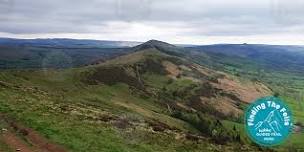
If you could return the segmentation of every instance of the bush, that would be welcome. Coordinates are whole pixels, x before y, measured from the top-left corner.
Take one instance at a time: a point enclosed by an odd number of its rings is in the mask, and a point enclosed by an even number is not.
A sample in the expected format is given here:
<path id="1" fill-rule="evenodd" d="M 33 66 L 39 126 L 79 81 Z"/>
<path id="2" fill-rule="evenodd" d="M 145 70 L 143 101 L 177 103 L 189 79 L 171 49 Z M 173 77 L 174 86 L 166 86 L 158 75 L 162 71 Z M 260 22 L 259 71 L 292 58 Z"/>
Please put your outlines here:
<path id="1" fill-rule="evenodd" d="M 200 114 L 190 113 L 183 113 L 179 111 L 175 111 L 174 113 L 173 111 L 172 117 L 174 117 L 182 120 L 189 123 L 191 125 L 198 130 L 203 134 L 210 136 L 211 136 L 210 124 L 212 124 L 213 123 L 203 118 Z"/>
<path id="2" fill-rule="evenodd" d="M 277 92 L 275 92 L 274 95 L 274 97 L 279 97 L 281 95 Z"/>

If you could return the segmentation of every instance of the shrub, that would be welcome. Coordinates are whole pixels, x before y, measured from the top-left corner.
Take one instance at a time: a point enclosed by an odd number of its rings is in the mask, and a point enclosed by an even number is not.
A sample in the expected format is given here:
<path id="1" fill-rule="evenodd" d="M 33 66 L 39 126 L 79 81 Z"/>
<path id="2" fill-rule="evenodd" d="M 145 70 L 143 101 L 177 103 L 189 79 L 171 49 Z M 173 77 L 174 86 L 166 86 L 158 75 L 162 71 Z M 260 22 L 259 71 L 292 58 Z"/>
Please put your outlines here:
<path id="1" fill-rule="evenodd" d="M 277 92 L 275 92 L 274 95 L 274 97 L 279 97 L 281 95 Z"/>

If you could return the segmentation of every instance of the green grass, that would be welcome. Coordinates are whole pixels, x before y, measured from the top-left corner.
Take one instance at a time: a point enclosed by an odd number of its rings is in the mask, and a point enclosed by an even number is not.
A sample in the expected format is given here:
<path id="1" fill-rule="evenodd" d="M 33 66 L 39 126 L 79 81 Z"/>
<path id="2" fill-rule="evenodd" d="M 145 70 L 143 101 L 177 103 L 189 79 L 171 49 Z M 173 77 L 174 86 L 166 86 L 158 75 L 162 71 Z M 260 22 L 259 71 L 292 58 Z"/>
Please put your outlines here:
<path id="1" fill-rule="evenodd" d="M 146 80 L 147 84 L 155 88 L 161 89 L 164 85 L 168 83 L 169 80 L 170 79 L 162 75 L 150 73 L 146 73 L 148 74 L 144 74 L 143 77 Z"/>
<path id="2" fill-rule="evenodd" d="M 71 151 L 79 152 L 96 151 L 112 152 L 133 151 L 196 151 L 197 149 L 205 151 L 207 146 L 204 142 L 199 144 L 185 143 L 181 141 L 175 140 L 173 135 L 168 136 L 162 133 L 152 134 L 149 130 L 141 129 L 132 130 L 128 132 L 123 131 L 116 128 L 111 124 L 103 122 L 96 122 L 86 118 L 92 113 L 83 113 L 77 114 L 70 113 L 66 114 L 61 112 L 60 107 L 66 105 L 70 105 L 80 106 L 77 104 L 83 104 L 85 110 L 79 112 L 86 112 L 86 110 L 94 110 L 98 114 L 109 113 L 116 116 L 135 117 L 145 120 L 157 120 L 182 130 L 194 130 L 189 124 L 171 117 L 167 115 L 167 110 L 157 104 L 149 98 L 145 99 L 130 94 L 130 90 L 126 84 L 118 84 L 111 86 L 104 85 L 90 86 L 83 86 L 74 82 L 78 82 L 77 73 L 71 74 L 71 71 L 64 73 L 50 72 L 48 78 L 42 77 L 43 73 L 23 71 L 25 73 L 19 72 L 12 74 L 10 72 L 2 73 L 1 78 L 6 81 L 23 87 L 0 88 L 0 112 L 9 114 L 11 117 L 15 118 L 26 125 L 36 130 L 44 136 L 53 141 L 66 147 Z M 47 95 L 41 94 L 40 92 L 30 91 L 25 88 L 34 88 L 35 87 L 47 93 Z M 58 76 L 61 79 L 54 79 Z M 20 78 L 26 76 L 26 79 Z"/>
<path id="3" fill-rule="evenodd" d="M 244 142 L 248 144 L 252 143 L 251 142 L 248 136 L 247 135 L 246 130 L 245 132 L 245 127 L 243 123 L 239 123 L 227 120 L 222 120 L 224 121 L 221 121 L 224 126 L 227 130 L 227 132 L 229 132 L 233 131 L 234 126 L 236 129 L 240 134 L 242 142 Z"/>
<path id="4" fill-rule="evenodd" d="M 172 117 L 167 108 L 159 103 L 163 102 L 152 95 L 145 96 L 140 92 L 131 88 L 127 84 L 118 83 L 111 85 L 97 84 L 99 85 L 88 85 L 81 81 L 83 76 L 81 72 L 90 70 L 90 68 L 76 69 L 56 70 L 37 70 L 33 71 L 25 70 L 12 70 L 0 72 L 0 80 L 12 84 L 9 88 L 0 87 L 0 112 L 6 113 L 34 129 L 49 139 L 66 147 L 68 150 L 78 152 L 117 151 L 166 151 L 170 152 L 181 151 L 212 151 L 216 150 L 221 151 L 228 148 L 239 150 L 240 144 L 232 142 L 219 147 L 208 138 L 200 142 L 195 142 L 187 140 L 179 140 L 175 139 L 175 133 L 151 132 L 144 121 L 157 121 L 165 124 L 180 131 L 186 132 L 199 133 L 198 129 L 185 121 Z M 156 95 L 161 92 L 165 92 L 164 96 L 179 102 L 187 101 L 195 92 L 199 88 L 198 84 L 189 79 L 179 78 L 175 80 L 169 78 L 164 75 L 149 72 L 141 76 L 147 88 L 152 90 Z M 119 129 L 110 122 L 96 121 L 95 119 L 103 116 L 107 115 L 126 118 L 137 123 L 138 128 L 134 129 Z M 242 142 L 248 145 L 252 144 L 244 129 L 244 125 L 232 121 L 224 120 L 222 121 L 226 133 L 233 131 L 234 125 L 241 136 Z M 294 99 L 289 96 L 285 99 L 293 111 L 295 121 L 303 122 L 304 114 L 297 104 Z M 287 142 L 280 148 L 284 149 L 288 148 L 292 145 L 299 147 L 303 147 L 300 141 L 303 141 L 303 134 L 293 134 Z M 280 75 L 277 77 L 272 77 L 277 84 L 280 78 L 284 76 L 287 80 L 291 77 Z M 235 73 L 234 67 L 230 66 L 226 68 Z M 247 81 L 255 75 L 251 76 L 241 78 Z M 62 110 L 62 107 L 69 107 L 73 110 Z M 292 78 L 296 82 L 302 82 L 301 78 L 297 79 Z M 301 85 L 297 86 L 292 82 L 294 88 L 301 88 Z M 205 115 L 206 120 L 214 118 Z M 268 81 L 270 75 L 262 81 Z M 246 105 L 241 105 L 244 110 Z M 276 86 L 273 88 L 280 88 Z"/>
<path id="5" fill-rule="evenodd" d="M 50 139 L 64 145 L 69 149 L 73 151 L 132 151 L 124 143 L 121 138 L 115 131 L 113 128 L 99 124 L 92 124 L 88 122 L 82 121 L 78 117 L 70 115 L 65 115 L 58 112 L 53 113 L 49 111 L 47 106 L 42 105 L 41 101 L 30 97 L 26 94 L 19 93 L 13 91 L 9 92 L 1 92 L 1 103 L 3 104 L 6 102 L 11 101 L 9 104 L 9 108 L 1 109 L 2 112 L 8 112 L 20 120 L 41 133 Z M 140 146 L 132 150 L 141 149 Z M 6 107 L 5 105 L 0 107 Z"/>
<path id="6" fill-rule="evenodd" d="M 291 109 L 293 117 L 294 123 L 299 122 L 304 123 L 304 110 L 302 106 L 304 106 L 304 105 L 301 104 L 302 101 L 300 101 L 300 102 L 292 98 L 288 97 L 282 97 L 282 99 L 286 102 L 287 102 L 288 107 Z"/>

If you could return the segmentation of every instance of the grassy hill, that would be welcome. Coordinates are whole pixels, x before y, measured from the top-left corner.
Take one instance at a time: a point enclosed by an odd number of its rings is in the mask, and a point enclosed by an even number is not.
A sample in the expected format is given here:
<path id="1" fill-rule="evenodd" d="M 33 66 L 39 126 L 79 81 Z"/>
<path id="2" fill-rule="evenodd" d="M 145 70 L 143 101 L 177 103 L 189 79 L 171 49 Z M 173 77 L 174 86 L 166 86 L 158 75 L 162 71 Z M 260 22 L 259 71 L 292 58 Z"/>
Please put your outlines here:
<path id="1" fill-rule="evenodd" d="M 223 71 L 236 77 L 262 83 L 269 87 L 274 93 L 284 99 L 292 110 L 294 117 L 294 124 L 302 126 L 303 122 L 303 91 L 304 87 L 303 70 L 304 64 L 302 59 L 304 56 L 304 50 L 303 46 L 277 46 L 265 45 L 243 44 L 224 44 L 222 45 L 198 46 L 192 47 L 188 49 L 188 58 L 195 60 L 198 64 L 202 64 L 212 69 L 219 71 Z M 302 133 L 294 133 L 285 144 L 291 151 L 299 149 L 303 149 L 303 145 L 300 141 L 304 140 L 303 130 Z"/>
<path id="2" fill-rule="evenodd" d="M 207 65 L 211 68 L 218 70 L 224 71 L 229 73 L 250 79 L 254 79 L 262 81 L 270 86 L 278 92 L 284 94 L 284 92 L 296 92 L 300 91 L 304 89 L 303 78 L 304 64 L 303 60 L 304 54 L 304 47 L 300 46 L 287 46 L 243 44 L 229 44 L 225 45 L 219 45 L 201 46 L 193 47 L 188 49 L 190 58 L 194 59 L 201 64 Z M 286 86 L 288 89 L 281 90 Z"/>
<path id="3" fill-rule="evenodd" d="M 303 134 L 294 134 L 286 144 L 276 149 L 269 149 L 260 147 L 252 143 L 244 132 L 242 114 L 248 103 L 256 98 L 274 93 L 270 88 L 261 82 L 213 69 L 198 62 L 197 58 L 190 59 L 185 53 L 185 49 L 159 41 L 154 40 L 126 50 L 130 53 L 108 60 L 99 60 L 90 65 L 76 68 L 58 69 L 30 69 L 24 70 L 8 69 L 0 72 L 0 111 L 6 119 L 0 122 L 0 126 L 13 132 L 31 147 L 35 147 L 34 141 L 21 131 L 12 125 L 12 121 L 33 129 L 49 141 L 62 146 L 68 151 L 82 152 L 107 151 L 193 151 L 258 151 L 291 150 L 302 146 L 299 140 L 303 138 Z M 296 119 L 301 121 L 303 115 L 294 102 L 288 99 L 289 103 L 296 113 Z M 14 150 L 0 137 L 0 150 Z"/>

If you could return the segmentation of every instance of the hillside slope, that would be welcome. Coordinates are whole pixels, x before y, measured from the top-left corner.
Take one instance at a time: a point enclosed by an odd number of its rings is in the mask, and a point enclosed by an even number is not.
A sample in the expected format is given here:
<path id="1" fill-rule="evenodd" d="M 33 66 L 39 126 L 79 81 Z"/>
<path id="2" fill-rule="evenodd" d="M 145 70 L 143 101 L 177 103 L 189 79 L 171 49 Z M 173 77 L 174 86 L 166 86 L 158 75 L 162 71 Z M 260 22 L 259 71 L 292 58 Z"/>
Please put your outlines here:
<path id="1" fill-rule="evenodd" d="M 223 44 L 221 45 L 197 46 L 187 48 L 189 58 L 194 59 L 197 63 L 205 65 L 213 69 L 222 71 L 248 79 L 253 79 L 259 81 L 261 81 L 269 86 L 276 92 L 285 96 L 295 96 L 304 89 L 304 80 L 303 78 L 304 64 L 303 60 L 304 56 L 304 46 L 290 46 L 268 45 L 246 44 Z"/>
<path id="2" fill-rule="evenodd" d="M 265 150 L 252 144 L 243 133 L 243 128 L 236 122 L 242 122 L 242 114 L 247 103 L 258 97 L 272 94 L 271 90 L 261 83 L 248 80 L 243 80 L 228 74 L 212 70 L 192 62 L 175 52 L 175 46 L 157 41 L 150 41 L 131 49 L 135 52 L 105 61 L 101 61 L 89 66 L 78 68 L 59 70 L 44 69 L 40 70 L 9 70 L 0 72 L 0 112 L 17 121 L 35 130 L 50 141 L 63 146 L 68 150 L 77 152 L 86 151 L 196 151 L 258 151 Z M 2 125 L 7 126 L 5 121 Z"/>

